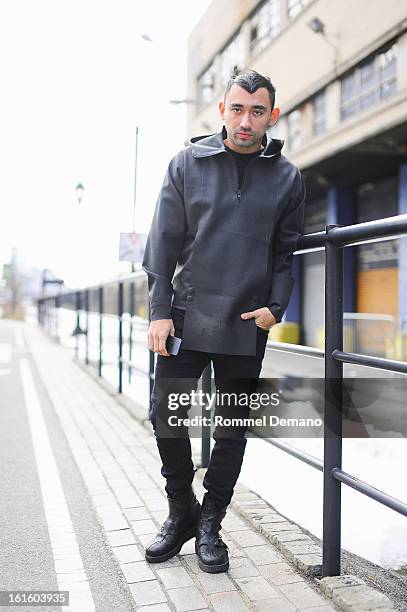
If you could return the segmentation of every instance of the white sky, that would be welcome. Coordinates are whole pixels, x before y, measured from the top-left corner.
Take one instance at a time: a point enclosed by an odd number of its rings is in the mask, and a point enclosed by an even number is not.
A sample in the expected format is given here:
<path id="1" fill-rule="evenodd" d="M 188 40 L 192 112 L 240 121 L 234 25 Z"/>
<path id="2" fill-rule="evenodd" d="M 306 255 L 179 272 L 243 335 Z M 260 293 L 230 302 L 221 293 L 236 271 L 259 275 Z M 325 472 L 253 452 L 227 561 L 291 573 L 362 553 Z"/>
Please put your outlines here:
<path id="1" fill-rule="evenodd" d="M 0 265 L 9 260 L 11 248 L 16 247 L 29 266 L 50 268 L 70 286 L 79 286 L 99 281 L 130 270 L 130 264 L 118 261 L 119 232 L 132 230 L 135 144 L 136 125 L 139 125 L 139 150 L 136 231 L 147 232 L 158 193 L 169 159 L 182 147 L 186 136 L 186 105 L 170 105 L 168 100 L 186 98 L 186 41 L 188 34 L 209 5 L 211 0 L 149 0 L 3 0 L 0 5 L 0 78 L 2 93 L 0 100 Z M 85 192 L 81 207 L 77 202 L 75 187 L 79 180 L 85 186 Z M 148 33 L 154 42 L 144 42 L 139 33 Z"/>

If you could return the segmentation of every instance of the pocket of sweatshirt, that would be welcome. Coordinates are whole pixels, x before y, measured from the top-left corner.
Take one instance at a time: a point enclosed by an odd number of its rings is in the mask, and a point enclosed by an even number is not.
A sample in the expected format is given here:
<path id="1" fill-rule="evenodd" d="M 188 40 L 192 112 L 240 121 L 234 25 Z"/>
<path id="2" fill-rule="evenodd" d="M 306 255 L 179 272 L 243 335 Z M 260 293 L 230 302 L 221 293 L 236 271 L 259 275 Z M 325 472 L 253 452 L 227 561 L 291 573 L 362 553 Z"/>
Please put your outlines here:
<path id="1" fill-rule="evenodd" d="M 268 236 L 260 238 L 232 231 L 226 231 L 220 230 L 210 239 L 203 241 L 195 246 L 191 264 L 191 279 L 198 290 L 210 293 L 228 295 L 232 297 L 242 297 L 247 301 L 251 301 L 256 294 L 262 289 L 267 279 L 268 251 L 269 243 Z"/>

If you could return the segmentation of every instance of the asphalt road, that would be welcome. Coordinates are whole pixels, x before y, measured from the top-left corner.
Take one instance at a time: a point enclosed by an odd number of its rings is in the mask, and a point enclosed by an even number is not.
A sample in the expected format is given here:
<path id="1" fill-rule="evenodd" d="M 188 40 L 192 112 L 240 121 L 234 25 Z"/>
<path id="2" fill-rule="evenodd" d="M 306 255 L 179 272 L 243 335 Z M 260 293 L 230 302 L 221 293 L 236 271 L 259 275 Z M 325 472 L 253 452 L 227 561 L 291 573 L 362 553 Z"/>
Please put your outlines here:
<path id="1" fill-rule="evenodd" d="M 33 361 L 24 344 L 21 325 L 0 319 L 0 531 L 0 590 L 58 590 L 58 584 L 40 481 L 20 371 L 20 360 L 27 360 L 34 378 L 36 390 L 58 472 L 84 567 L 94 602 L 94 609 L 101 612 L 124 612 L 135 609 L 135 604 L 119 571 L 101 527 L 98 522 L 82 478 L 77 468 L 59 422 L 40 380 Z M 61 607 L 17 606 L 0 606 L 0 610 L 21 611 L 33 610 L 38 611 L 61 610 Z"/>

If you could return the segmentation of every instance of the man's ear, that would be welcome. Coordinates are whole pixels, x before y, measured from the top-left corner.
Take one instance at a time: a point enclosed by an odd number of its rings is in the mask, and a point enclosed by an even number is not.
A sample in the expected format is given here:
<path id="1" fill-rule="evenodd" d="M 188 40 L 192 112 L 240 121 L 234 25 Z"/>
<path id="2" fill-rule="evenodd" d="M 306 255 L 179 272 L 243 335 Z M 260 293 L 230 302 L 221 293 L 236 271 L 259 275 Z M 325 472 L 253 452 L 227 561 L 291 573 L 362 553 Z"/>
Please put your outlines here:
<path id="1" fill-rule="evenodd" d="M 224 117 L 225 106 L 223 101 L 220 101 L 218 106 L 221 119 L 222 119 L 223 121 Z"/>
<path id="2" fill-rule="evenodd" d="M 276 123 L 281 113 L 281 112 L 280 108 L 276 107 L 272 110 L 269 123 L 269 127 L 270 127 Z"/>

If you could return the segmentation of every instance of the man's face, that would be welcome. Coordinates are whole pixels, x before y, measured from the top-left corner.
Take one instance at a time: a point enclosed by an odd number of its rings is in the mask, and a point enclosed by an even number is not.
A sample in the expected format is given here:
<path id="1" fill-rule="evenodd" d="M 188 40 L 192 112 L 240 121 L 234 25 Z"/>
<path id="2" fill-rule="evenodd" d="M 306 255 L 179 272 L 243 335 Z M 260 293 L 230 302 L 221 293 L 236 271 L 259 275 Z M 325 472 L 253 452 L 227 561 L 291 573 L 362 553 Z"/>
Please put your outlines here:
<path id="1" fill-rule="evenodd" d="M 268 89 L 261 87 L 253 93 L 248 92 L 237 84 L 233 84 L 226 96 L 225 102 L 221 101 L 219 104 L 220 115 L 225 124 L 227 132 L 227 138 L 224 143 L 233 150 L 243 153 L 249 153 L 254 152 L 260 149 L 263 137 L 269 127 L 276 122 L 280 113 L 280 109 L 276 108 L 272 110 Z"/>

